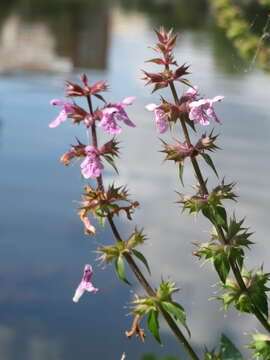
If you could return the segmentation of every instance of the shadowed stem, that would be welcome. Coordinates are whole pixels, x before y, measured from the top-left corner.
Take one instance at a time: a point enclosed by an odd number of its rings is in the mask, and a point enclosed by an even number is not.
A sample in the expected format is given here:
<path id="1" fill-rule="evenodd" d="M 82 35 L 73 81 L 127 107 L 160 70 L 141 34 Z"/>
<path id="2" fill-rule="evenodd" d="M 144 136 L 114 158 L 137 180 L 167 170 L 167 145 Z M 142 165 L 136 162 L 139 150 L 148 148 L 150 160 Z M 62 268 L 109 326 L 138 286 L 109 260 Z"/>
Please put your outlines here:
<path id="1" fill-rule="evenodd" d="M 167 323 L 170 328 L 178 340 L 183 346 L 185 350 L 189 355 L 191 359 L 195 360 L 199 360 L 199 358 L 196 354 L 187 340 L 179 328 L 176 323 L 167 311 L 159 304 L 159 309 Z M 146 279 L 140 270 L 130 254 L 124 253 L 125 260 L 126 260 L 138 281 L 145 290 L 148 295 L 152 297 L 156 297 L 156 293 Z M 116 240 L 122 242 L 123 240 L 114 222 L 111 214 L 109 213 L 107 217 L 112 231 Z M 91 127 L 92 143 L 97 149 L 98 145 L 95 121 Z M 104 192 L 104 187 L 102 175 L 100 175 L 97 179 L 98 188 Z M 86 96 L 89 107 L 91 115 L 93 115 L 93 110 L 91 98 L 90 96 Z"/>
<path id="2" fill-rule="evenodd" d="M 244 293 L 248 295 L 253 307 L 253 313 L 268 332 L 270 332 L 270 325 L 265 317 L 259 309 L 249 294 L 249 292 L 242 277 L 241 272 L 237 264 L 234 260 L 230 258 L 229 260 L 232 271 L 238 284 L 240 288 Z M 209 193 L 207 188 L 206 183 L 203 177 L 198 163 L 196 157 L 191 157 L 191 161 L 193 166 L 194 171 L 200 185 L 200 191 L 202 195 Z M 185 139 L 188 145 L 188 146 L 192 146 L 189 135 L 187 127 L 185 121 L 180 116 L 180 120 Z M 224 234 L 223 230 L 221 226 L 216 223 L 214 226 L 216 230 L 221 244 L 226 244 L 226 238 Z M 176 105 L 180 105 L 178 96 L 173 82 L 170 82 L 170 88 Z"/>

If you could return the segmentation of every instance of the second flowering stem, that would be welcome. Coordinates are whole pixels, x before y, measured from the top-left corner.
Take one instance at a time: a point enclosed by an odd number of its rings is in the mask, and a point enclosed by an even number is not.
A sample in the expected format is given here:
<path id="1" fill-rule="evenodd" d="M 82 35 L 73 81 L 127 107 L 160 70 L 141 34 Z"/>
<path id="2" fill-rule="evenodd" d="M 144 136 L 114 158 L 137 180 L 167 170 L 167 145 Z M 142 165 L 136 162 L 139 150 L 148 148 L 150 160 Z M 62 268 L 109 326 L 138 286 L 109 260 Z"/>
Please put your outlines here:
<path id="1" fill-rule="evenodd" d="M 202 195 L 206 195 L 209 193 L 198 163 L 196 157 L 191 157 L 191 162 L 195 173 L 197 178 L 200 185 L 200 191 Z M 230 259 L 230 264 L 232 271 L 241 290 L 249 296 L 248 290 L 242 277 L 239 267 L 233 259 Z M 250 296 L 250 300 L 253 305 L 253 313 L 268 332 L 270 332 L 270 325 L 265 317 L 258 308 Z M 192 145 L 190 139 L 187 127 L 185 121 L 180 116 L 180 120 L 185 139 L 186 143 L 190 146 Z M 217 224 L 213 224 L 217 232 L 219 240 L 222 245 L 226 244 L 226 239 L 222 227 Z M 175 104 L 179 106 L 179 99 L 173 81 L 169 84 L 175 103 Z"/>

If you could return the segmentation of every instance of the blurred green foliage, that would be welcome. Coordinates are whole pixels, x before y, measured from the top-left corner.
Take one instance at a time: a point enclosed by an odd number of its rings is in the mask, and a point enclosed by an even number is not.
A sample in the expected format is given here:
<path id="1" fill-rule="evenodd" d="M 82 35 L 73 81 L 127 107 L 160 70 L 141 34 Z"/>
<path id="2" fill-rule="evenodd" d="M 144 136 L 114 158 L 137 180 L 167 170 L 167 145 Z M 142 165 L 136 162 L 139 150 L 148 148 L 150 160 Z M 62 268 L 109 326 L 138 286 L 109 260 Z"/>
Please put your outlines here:
<path id="1" fill-rule="evenodd" d="M 244 7 L 237 6 L 235 2 L 231 0 L 211 0 L 212 5 L 219 25 L 225 32 L 227 37 L 233 44 L 237 50 L 239 55 L 245 59 L 251 61 L 252 64 L 255 63 L 265 70 L 270 71 L 270 57 L 269 36 L 268 32 L 270 25 L 270 20 L 268 14 L 259 3 L 251 3 L 248 7 Z M 256 18 L 259 20 L 256 22 Z"/>
<path id="2" fill-rule="evenodd" d="M 160 358 L 159 358 L 152 354 L 146 354 L 140 359 L 143 360 L 182 360 L 179 358 L 168 356 Z"/>

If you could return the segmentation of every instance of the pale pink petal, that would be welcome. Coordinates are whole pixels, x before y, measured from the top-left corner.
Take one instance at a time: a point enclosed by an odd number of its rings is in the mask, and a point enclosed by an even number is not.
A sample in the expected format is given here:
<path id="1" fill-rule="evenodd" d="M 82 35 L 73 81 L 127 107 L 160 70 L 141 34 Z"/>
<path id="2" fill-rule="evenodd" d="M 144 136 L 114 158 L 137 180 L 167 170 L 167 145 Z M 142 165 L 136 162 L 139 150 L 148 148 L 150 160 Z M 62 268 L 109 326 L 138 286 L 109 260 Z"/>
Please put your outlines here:
<path id="1" fill-rule="evenodd" d="M 162 133 L 166 132 L 169 126 L 169 119 L 166 113 L 162 110 L 158 108 L 157 107 L 154 111 L 155 115 L 156 125 L 158 133 Z"/>
<path id="2" fill-rule="evenodd" d="M 157 105 L 152 103 L 147 105 L 146 104 L 146 109 L 150 111 L 154 111 L 157 107 Z"/>
<path id="3" fill-rule="evenodd" d="M 89 282 L 85 284 L 85 290 L 89 292 L 96 292 L 100 289 L 94 287 L 92 283 L 90 282 Z"/>
<path id="4" fill-rule="evenodd" d="M 102 113 L 106 115 L 107 114 L 111 114 L 118 111 L 119 110 L 115 107 L 107 107 L 103 109 L 102 112 Z"/>
<path id="5" fill-rule="evenodd" d="M 224 99 L 224 96 L 217 96 L 215 97 L 210 101 L 214 102 L 218 102 Z"/>
<path id="6" fill-rule="evenodd" d="M 60 105 L 62 106 L 66 103 L 64 102 L 59 99 L 53 99 L 50 101 L 50 105 Z"/>
<path id="7" fill-rule="evenodd" d="M 83 294 L 84 294 L 85 290 L 83 286 L 81 286 L 81 283 L 76 290 L 74 296 L 72 300 L 73 300 L 73 302 L 77 303 Z"/>
<path id="8" fill-rule="evenodd" d="M 65 122 L 67 118 L 67 114 L 65 110 L 63 108 L 59 114 L 57 118 L 49 124 L 50 129 L 51 128 L 54 128 L 58 126 L 61 122 Z"/>
<path id="9" fill-rule="evenodd" d="M 128 97 L 124 99 L 122 99 L 124 100 L 120 103 L 124 105 L 129 105 L 133 103 L 135 101 L 136 97 L 132 96 L 130 97 Z"/>
<path id="10" fill-rule="evenodd" d="M 185 95 L 191 97 L 195 97 L 198 93 L 198 86 L 194 86 L 193 88 L 191 87 L 186 91 Z"/>

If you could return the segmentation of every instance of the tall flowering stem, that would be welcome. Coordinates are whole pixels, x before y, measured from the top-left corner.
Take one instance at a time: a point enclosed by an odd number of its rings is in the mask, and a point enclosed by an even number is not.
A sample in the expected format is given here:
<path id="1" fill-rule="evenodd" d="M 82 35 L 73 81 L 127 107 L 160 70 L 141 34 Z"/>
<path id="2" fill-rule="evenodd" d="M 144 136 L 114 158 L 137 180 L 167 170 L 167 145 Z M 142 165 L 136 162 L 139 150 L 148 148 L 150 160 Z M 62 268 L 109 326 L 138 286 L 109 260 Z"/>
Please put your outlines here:
<path id="1" fill-rule="evenodd" d="M 147 261 L 142 253 L 135 249 L 138 245 L 142 245 L 147 240 L 142 231 L 135 228 L 131 236 L 126 240 L 121 236 L 113 218 L 121 212 L 125 213 L 128 219 L 131 220 L 133 211 L 139 204 L 135 201 L 130 201 L 126 187 L 117 187 L 113 184 L 106 190 L 103 181 L 102 172 L 106 161 L 117 171 L 114 159 L 118 156 L 119 148 L 115 136 L 122 131 L 120 123 L 133 127 L 136 125 L 129 119 L 124 107 L 134 102 L 134 97 L 129 97 L 114 104 L 108 104 L 100 93 L 106 91 L 108 87 L 106 82 L 102 81 L 90 86 L 87 75 L 83 74 L 81 78 L 82 86 L 68 81 L 66 92 L 67 97 L 84 97 L 88 104 L 88 112 L 75 104 L 74 99 L 72 104 L 56 99 L 51 102 L 52 105 L 59 105 L 63 107 L 59 116 L 49 125 L 52 129 L 70 118 L 74 124 L 84 124 L 89 132 L 92 140 L 91 144 L 86 145 L 77 140 L 77 144 L 72 146 L 61 158 L 61 162 L 68 166 L 72 160 L 83 160 L 81 164 L 81 174 L 85 179 L 96 178 L 97 188 L 93 189 L 90 185 L 84 187 L 85 192 L 82 196 L 81 206 L 78 214 L 84 225 L 85 234 L 90 235 L 96 234 L 95 226 L 90 222 L 89 215 L 92 215 L 102 228 L 107 219 L 115 239 L 115 245 L 108 245 L 100 246 L 97 251 L 100 255 L 99 260 L 105 263 L 115 262 L 116 271 L 120 279 L 129 284 L 125 276 L 124 259 L 133 272 L 138 281 L 146 292 L 147 296 L 142 298 L 137 296 L 133 304 L 133 313 L 135 317 L 131 331 L 126 332 L 127 336 L 137 335 L 142 341 L 145 337 L 143 329 L 139 329 L 138 324 L 143 317 L 148 315 L 148 327 L 153 336 L 160 342 L 158 317 L 161 313 L 168 325 L 191 359 L 198 360 L 199 358 L 178 326 L 176 320 L 182 324 L 190 336 L 186 323 L 184 309 L 172 299 L 172 294 L 180 289 L 176 289 L 173 282 L 162 282 L 157 290 L 152 287 L 134 260 L 134 256 L 142 262 L 150 273 L 150 269 Z M 84 270 L 83 277 L 74 294 L 73 301 L 77 303 L 85 292 L 98 292 L 90 280 L 93 273 L 92 265 L 86 264 Z M 97 132 L 98 128 L 114 136 L 110 141 L 99 147 Z M 94 110 L 92 100 L 94 96 L 106 105 Z"/>
<path id="2" fill-rule="evenodd" d="M 215 143 L 217 136 L 203 134 L 195 146 L 191 143 L 188 127 L 195 131 L 195 125 L 207 126 L 212 118 L 215 123 L 220 123 L 213 106 L 217 102 L 222 100 L 223 96 L 217 96 L 212 99 L 199 98 L 198 88 L 193 86 L 186 78 L 188 68 L 185 64 L 179 67 L 172 52 L 175 45 L 177 35 L 173 34 L 172 29 L 168 32 L 162 28 L 157 32 L 158 42 L 153 49 L 161 56 L 147 61 L 163 66 L 164 70 L 158 74 L 145 72 L 146 85 L 154 84 L 153 92 L 166 87 L 170 88 L 174 100 L 174 104 L 166 100 L 162 96 L 160 105 L 149 104 L 146 109 L 151 110 L 155 109 L 155 118 L 158 132 L 163 133 L 170 127 L 175 126 L 179 119 L 185 142 L 185 150 L 181 141 L 177 141 L 178 145 L 171 145 L 165 144 L 163 152 L 167 153 L 165 160 L 174 160 L 179 166 L 179 172 L 182 184 L 183 179 L 184 160 L 189 157 L 198 183 L 194 188 L 199 192 L 194 196 L 180 194 L 183 210 L 189 209 L 190 214 L 196 214 L 200 212 L 211 222 L 214 228 L 214 233 L 210 242 L 197 244 L 199 250 L 193 253 L 196 255 L 212 261 L 221 280 L 221 286 L 225 291 L 232 288 L 236 290 L 218 297 L 223 303 L 225 310 L 232 302 L 238 310 L 254 314 L 266 330 L 270 333 L 270 325 L 268 321 L 268 307 L 266 293 L 269 289 L 264 285 L 269 280 L 270 274 L 263 274 L 261 267 L 254 276 L 251 272 L 245 273 L 243 269 L 244 253 L 244 248 L 248 248 L 253 243 L 247 239 L 252 234 L 242 227 L 243 220 L 237 222 L 234 216 L 229 222 L 227 218 L 227 213 L 222 201 L 226 199 L 235 200 L 236 196 L 233 192 L 233 184 L 224 185 L 224 180 L 221 185 L 209 192 L 197 159 L 202 157 L 217 175 L 217 171 L 209 153 L 218 149 Z M 175 82 L 180 82 L 189 87 L 188 91 L 181 96 L 177 94 Z M 236 282 L 228 278 L 230 268 L 234 275 Z M 176 70 L 172 70 L 171 66 L 177 66 Z"/>
<path id="3" fill-rule="evenodd" d="M 197 360 L 199 359 L 187 340 L 173 319 L 167 311 L 160 305 L 159 309 L 168 325 L 179 341 L 184 347 L 186 351 L 189 355 L 191 359 Z M 131 269 L 139 282 L 146 292 L 150 297 L 156 297 L 156 293 L 151 286 L 142 273 L 130 254 L 125 252 L 124 256 Z M 110 213 L 107 216 L 111 229 L 114 235 L 116 241 L 123 242 L 123 240 L 116 226 Z M 95 147 L 98 147 L 98 143 L 95 123 L 91 127 L 92 142 Z M 98 187 L 102 190 L 104 190 L 103 179 L 101 174 L 96 180 L 97 180 Z M 91 98 L 88 94 L 87 100 L 90 112 L 93 116 L 93 108 Z"/>

